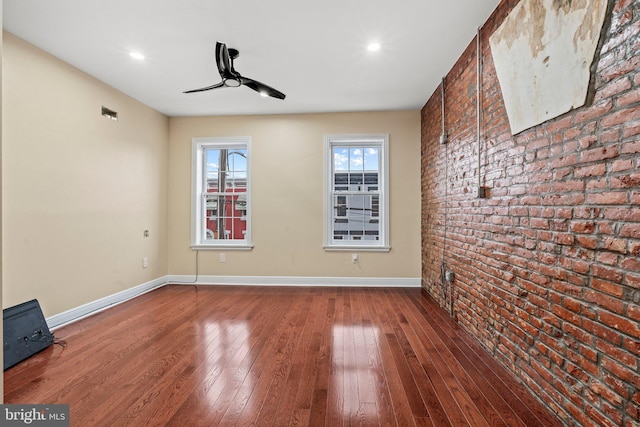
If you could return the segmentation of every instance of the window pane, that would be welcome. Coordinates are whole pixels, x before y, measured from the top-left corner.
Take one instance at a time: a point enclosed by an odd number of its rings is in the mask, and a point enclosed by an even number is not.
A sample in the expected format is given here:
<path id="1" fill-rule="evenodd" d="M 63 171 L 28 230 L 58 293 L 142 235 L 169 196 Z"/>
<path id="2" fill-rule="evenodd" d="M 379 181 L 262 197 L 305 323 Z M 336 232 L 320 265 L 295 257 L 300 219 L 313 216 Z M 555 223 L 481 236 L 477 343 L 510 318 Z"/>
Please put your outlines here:
<path id="1" fill-rule="evenodd" d="M 206 151 L 206 168 L 207 176 L 214 177 L 210 174 L 215 174 L 219 170 L 220 160 L 220 150 L 208 149 Z"/>
<path id="2" fill-rule="evenodd" d="M 379 196 L 367 194 L 360 195 L 338 195 L 334 197 L 334 206 L 335 214 L 333 224 L 333 237 L 342 240 L 378 240 L 380 224 L 377 219 L 379 216 Z"/>
<path id="3" fill-rule="evenodd" d="M 364 149 L 364 170 L 369 171 L 379 171 L 379 149 L 376 147 L 368 147 Z"/>
<path id="4" fill-rule="evenodd" d="M 334 171 L 344 171 L 348 170 L 349 160 L 349 152 L 348 148 L 334 148 L 332 158 L 333 156 L 333 162 L 334 168 L 333 166 Z"/>
<path id="5" fill-rule="evenodd" d="M 350 160 L 349 158 L 349 168 L 352 172 L 359 171 L 364 171 L 364 150 L 359 147 L 349 149 Z"/>
<path id="6" fill-rule="evenodd" d="M 206 197 L 206 225 L 203 238 L 208 239 L 239 240 L 244 240 L 247 225 L 246 222 L 246 197 L 244 194 L 224 195 L 208 195 Z"/>
<path id="7" fill-rule="evenodd" d="M 371 218 L 378 218 L 379 216 L 380 201 L 379 196 L 375 195 L 371 197 Z"/>
<path id="8" fill-rule="evenodd" d="M 333 183 L 336 187 L 334 188 L 337 190 L 339 186 L 343 186 L 349 183 L 349 174 L 344 172 L 339 172 L 334 175 L 333 179 Z"/>

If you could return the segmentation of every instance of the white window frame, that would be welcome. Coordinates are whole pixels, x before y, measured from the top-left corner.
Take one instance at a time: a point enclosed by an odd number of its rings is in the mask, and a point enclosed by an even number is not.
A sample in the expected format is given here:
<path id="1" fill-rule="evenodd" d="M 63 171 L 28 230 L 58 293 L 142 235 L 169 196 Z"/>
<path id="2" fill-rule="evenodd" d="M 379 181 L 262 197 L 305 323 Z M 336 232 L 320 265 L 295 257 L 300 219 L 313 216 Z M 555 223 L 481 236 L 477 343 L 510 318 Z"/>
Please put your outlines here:
<path id="1" fill-rule="evenodd" d="M 325 185 L 324 189 L 325 211 L 324 250 L 329 251 L 372 251 L 387 252 L 391 249 L 389 236 L 389 134 L 358 134 L 354 135 L 336 134 L 324 135 L 325 151 Z M 333 233 L 334 208 L 333 204 L 334 196 L 333 188 L 334 170 L 334 161 L 332 154 L 334 147 L 373 147 L 379 147 L 379 158 L 380 172 L 378 185 L 379 197 L 379 240 L 334 240 Z"/>
<path id="2" fill-rule="evenodd" d="M 245 136 L 238 136 L 234 137 L 205 137 L 192 139 L 192 184 L 191 235 L 191 248 L 199 250 L 231 249 L 244 250 L 249 250 L 253 248 L 251 236 L 251 137 Z M 203 238 L 204 218 L 206 214 L 204 207 L 205 202 L 203 195 L 206 191 L 205 164 L 204 154 L 206 149 L 232 149 L 234 148 L 246 149 L 247 154 L 246 165 L 247 180 L 245 196 L 246 200 L 246 231 L 244 235 L 244 240 L 209 239 Z"/>

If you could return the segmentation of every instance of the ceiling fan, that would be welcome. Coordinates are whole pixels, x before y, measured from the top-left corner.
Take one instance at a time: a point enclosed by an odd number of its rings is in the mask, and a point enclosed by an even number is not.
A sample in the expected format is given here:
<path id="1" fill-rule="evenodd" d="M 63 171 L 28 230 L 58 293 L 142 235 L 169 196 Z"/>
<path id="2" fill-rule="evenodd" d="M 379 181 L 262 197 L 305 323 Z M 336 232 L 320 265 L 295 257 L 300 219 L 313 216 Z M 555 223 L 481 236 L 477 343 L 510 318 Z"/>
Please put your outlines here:
<path id="1" fill-rule="evenodd" d="M 269 86 L 255 80 L 243 76 L 234 69 L 234 61 L 239 55 L 239 51 L 232 48 L 228 49 L 224 43 L 216 42 L 216 61 L 219 73 L 222 79 L 220 83 L 197 89 L 186 91 L 183 93 L 189 93 L 200 92 L 225 87 L 237 87 L 244 85 L 258 92 L 264 96 L 269 96 L 280 99 L 285 99 L 285 94 Z"/>

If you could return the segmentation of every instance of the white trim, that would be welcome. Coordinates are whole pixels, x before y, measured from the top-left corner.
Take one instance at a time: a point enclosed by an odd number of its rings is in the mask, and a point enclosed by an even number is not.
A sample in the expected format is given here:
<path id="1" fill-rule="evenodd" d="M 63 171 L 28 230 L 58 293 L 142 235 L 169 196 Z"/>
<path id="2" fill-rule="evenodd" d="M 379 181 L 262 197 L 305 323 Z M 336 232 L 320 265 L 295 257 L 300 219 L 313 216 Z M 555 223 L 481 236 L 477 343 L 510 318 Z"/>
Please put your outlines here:
<path id="1" fill-rule="evenodd" d="M 46 319 L 47 324 L 50 329 L 55 329 L 68 324 L 97 313 L 151 291 L 167 284 L 167 276 L 159 278 L 128 289 L 91 302 L 47 318 Z"/>
<path id="2" fill-rule="evenodd" d="M 323 249 L 328 252 L 332 251 L 339 252 L 351 252 L 355 251 L 360 252 L 390 252 L 391 247 L 387 246 L 366 246 L 355 244 L 354 245 L 340 246 L 335 245 L 327 246 L 323 246 Z M 356 241 L 355 243 L 360 243 Z"/>
<path id="3" fill-rule="evenodd" d="M 218 244 L 204 244 L 200 245 L 191 245 L 190 248 L 194 250 L 237 250 L 241 251 L 245 250 L 248 251 L 253 249 L 254 245 L 250 245 L 242 244 L 234 245 L 228 244 L 230 245 Z"/>
<path id="4" fill-rule="evenodd" d="M 48 327 L 53 330 L 90 316 L 149 292 L 169 284 L 188 285 L 229 285 L 262 286 L 338 287 L 387 287 L 391 288 L 402 287 L 416 288 L 421 286 L 421 278 L 341 277 L 271 276 L 212 276 L 176 275 L 168 275 L 88 303 L 83 305 L 46 318 Z"/>
<path id="5" fill-rule="evenodd" d="M 324 286 L 331 287 L 410 287 L 412 288 L 421 286 L 421 278 L 348 277 L 318 277 L 296 276 L 219 276 L 209 275 L 205 276 L 183 275 L 167 275 L 168 284 L 224 285 L 269 286 L 307 286 L 320 287 Z"/>

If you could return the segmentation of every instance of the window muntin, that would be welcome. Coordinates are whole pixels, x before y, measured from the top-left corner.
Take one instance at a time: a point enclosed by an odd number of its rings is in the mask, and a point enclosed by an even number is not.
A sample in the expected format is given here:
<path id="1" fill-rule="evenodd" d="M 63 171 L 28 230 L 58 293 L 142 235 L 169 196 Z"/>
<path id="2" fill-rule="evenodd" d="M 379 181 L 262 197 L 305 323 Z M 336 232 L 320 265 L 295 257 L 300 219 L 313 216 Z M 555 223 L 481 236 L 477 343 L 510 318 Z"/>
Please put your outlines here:
<path id="1" fill-rule="evenodd" d="M 387 215 L 382 213 L 389 211 L 385 204 L 387 183 L 387 162 L 386 155 L 389 138 L 385 135 L 363 136 L 325 136 L 327 163 L 327 202 L 325 248 L 351 248 L 356 247 L 388 249 L 388 226 Z"/>
<path id="2" fill-rule="evenodd" d="M 192 246 L 203 248 L 210 247 L 250 247 L 251 242 L 250 237 L 250 139 L 246 137 L 237 138 L 194 138 L 193 158 L 194 184 L 192 230 Z"/>

